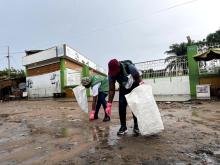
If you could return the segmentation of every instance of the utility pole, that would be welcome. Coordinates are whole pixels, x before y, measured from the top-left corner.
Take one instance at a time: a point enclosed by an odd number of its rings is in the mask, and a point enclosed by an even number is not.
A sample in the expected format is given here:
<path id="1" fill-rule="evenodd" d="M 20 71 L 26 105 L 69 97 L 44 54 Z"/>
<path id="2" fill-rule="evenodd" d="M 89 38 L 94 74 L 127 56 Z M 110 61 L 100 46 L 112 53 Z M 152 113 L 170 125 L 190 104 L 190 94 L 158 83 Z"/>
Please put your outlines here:
<path id="1" fill-rule="evenodd" d="M 6 58 L 7 56 L 8 59 L 8 76 L 10 79 L 10 57 L 9 46 L 7 46 L 8 50 Z"/>

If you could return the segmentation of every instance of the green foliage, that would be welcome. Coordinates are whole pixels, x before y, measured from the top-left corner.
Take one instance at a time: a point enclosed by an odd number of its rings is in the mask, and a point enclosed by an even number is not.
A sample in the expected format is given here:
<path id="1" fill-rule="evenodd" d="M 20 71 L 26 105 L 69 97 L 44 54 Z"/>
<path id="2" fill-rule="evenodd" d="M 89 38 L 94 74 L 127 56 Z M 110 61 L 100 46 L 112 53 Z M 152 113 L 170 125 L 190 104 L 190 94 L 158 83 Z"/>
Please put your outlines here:
<path id="1" fill-rule="evenodd" d="M 220 29 L 218 30 L 214 33 L 210 33 L 206 38 L 207 43 L 216 43 L 220 44 Z"/>
<path id="2" fill-rule="evenodd" d="M 208 34 L 206 38 L 207 39 L 202 39 L 200 42 L 200 40 L 196 42 L 194 41 L 191 42 L 193 43 L 187 43 L 183 42 L 179 44 L 178 43 L 172 44 L 173 45 L 169 46 L 169 50 L 168 50 L 164 53 L 171 54 L 175 54 L 177 56 L 182 56 L 186 55 L 187 51 L 187 46 L 191 44 L 192 44 L 202 47 L 200 46 L 205 46 L 205 45 L 209 47 L 214 47 L 212 46 L 219 45 L 220 43 L 220 29 L 216 31 L 216 32 Z"/>
<path id="3" fill-rule="evenodd" d="M 24 70 L 20 70 L 12 68 L 10 70 L 10 77 L 12 78 L 16 78 L 25 77 L 25 73 Z M 0 70 L 0 79 L 7 78 L 8 78 L 9 69 L 2 69 L 4 70 Z"/>
<path id="4" fill-rule="evenodd" d="M 164 53 L 171 54 L 171 53 L 176 55 L 178 56 L 181 56 L 186 55 L 187 51 L 187 48 L 188 44 L 184 42 L 183 42 L 179 44 L 176 44 L 178 43 L 173 44 L 168 48 L 171 49 L 167 51 Z"/>

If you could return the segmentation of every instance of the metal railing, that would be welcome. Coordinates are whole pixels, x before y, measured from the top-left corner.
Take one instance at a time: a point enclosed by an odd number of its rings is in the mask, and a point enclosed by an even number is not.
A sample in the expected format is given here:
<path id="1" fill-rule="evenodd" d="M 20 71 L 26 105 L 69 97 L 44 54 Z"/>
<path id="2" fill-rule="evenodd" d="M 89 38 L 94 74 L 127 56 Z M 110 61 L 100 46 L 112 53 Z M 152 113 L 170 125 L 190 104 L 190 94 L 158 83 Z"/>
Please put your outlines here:
<path id="1" fill-rule="evenodd" d="M 135 63 L 135 65 L 140 72 L 141 70 L 142 76 L 142 78 L 146 79 L 151 78 L 170 77 L 179 76 L 188 75 L 188 63 L 187 56 L 171 56 L 164 59 L 155 60 L 142 62 L 138 63 Z"/>

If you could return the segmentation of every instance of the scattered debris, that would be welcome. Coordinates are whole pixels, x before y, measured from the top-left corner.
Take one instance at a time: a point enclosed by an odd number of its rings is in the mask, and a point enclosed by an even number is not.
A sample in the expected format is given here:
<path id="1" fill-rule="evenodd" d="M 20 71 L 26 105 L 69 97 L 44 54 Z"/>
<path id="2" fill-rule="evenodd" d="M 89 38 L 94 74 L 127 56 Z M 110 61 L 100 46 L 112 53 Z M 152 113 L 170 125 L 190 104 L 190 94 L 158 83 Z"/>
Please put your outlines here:
<path id="1" fill-rule="evenodd" d="M 170 101 L 168 101 L 164 103 L 168 104 L 172 104 L 171 103 Z"/>
<path id="2" fill-rule="evenodd" d="M 42 147 L 38 147 L 34 149 L 37 149 L 35 150 L 42 149 Z"/>

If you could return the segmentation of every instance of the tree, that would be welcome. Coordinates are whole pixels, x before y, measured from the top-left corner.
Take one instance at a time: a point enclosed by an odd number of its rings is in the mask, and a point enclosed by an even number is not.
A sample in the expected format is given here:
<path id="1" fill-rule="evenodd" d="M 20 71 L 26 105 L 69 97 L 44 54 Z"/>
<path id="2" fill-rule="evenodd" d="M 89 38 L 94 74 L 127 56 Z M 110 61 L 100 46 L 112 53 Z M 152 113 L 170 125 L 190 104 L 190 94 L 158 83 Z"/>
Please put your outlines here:
<path id="1" fill-rule="evenodd" d="M 166 63 L 168 63 L 166 70 L 173 71 L 173 70 L 177 71 L 183 69 L 184 73 L 184 75 L 187 70 L 187 66 L 184 61 L 187 60 L 187 55 L 186 57 L 187 51 L 187 46 L 192 45 L 190 44 L 196 45 L 198 46 L 198 50 L 200 51 L 205 50 L 211 47 L 220 47 L 220 30 L 219 28 L 216 32 L 208 34 L 206 38 L 200 41 L 200 40 L 196 42 L 193 41 L 188 43 L 183 42 L 179 44 L 178 43 L 172 44 L 173 45 L 169 46 L 169 50 L 168 50 L 165 52 L 168 56 L 165 60 Z M 176 58 L 175 56 L 182 57 L 180 58 Z"/>
<path id="2" fill-rule="evenodd" d="M 211 33 L 207 35 L 206 40 L 207 43 L 218 44 L 220 44 L 220 29 L 218 29 L 215 33 Z"/>
<path id="3" fill-rule="evenodd" d="M 10 70 L 10 78 L 16 78 L 25 77 L 25 73 L 24 70 L 20 70 L 12 68 Z M 8 75 L 9 69 L 2 69 L 4 70 L 0 70 L 0 79 L 8 78 Z"/>
<path id="4" fill-rule="evenodd" d="M 216 32 L 208 34 L 206 38 L 201 41 L 198 41 L 194 44 L 198 46 L 198 50 L 200 51 L 209 49 L 210 48 L 216 47 L 220 47 L 220 30 L 219 28 Z"/>
<path id="5" fill-rule="evenodd" d="M 167 71 L 173 75 L 177 74 L 178 70 L 179 71 L 183 72 L 183 74 L 186 74 L 187 70 L 187 66 L 188 67 L 186 62 L 187 58 L 186 56 L 187 52 L 187 47 L 190 43 L 189 44 L 184 42 L 183 42 L 179 44 L 172 44 L 169 48 L 171 49 L 165 52 L 166 54 L 167 52 L 168 56 L 165 60 L 165 63 L 168 63 L 165 69 Z"/>
<path id="6" fill-rule="evenodd" d="M 184 42 L 183 42 L 179 44 L 176 44 L 178 43 L 173 44 L 170 46 L 169 47 L 170 50 L 169 50 L 164 53 L 171 54 L 175 54 L 177 56 L 183 56 L 187 54 L 187 48 L 188 44 Z"/>
<path id="7" fill-rule="evenodd" d="M 172 44 L 173 45 L 169 46 L 169 50 L 168 50 L 164 52 L 170 56 L 170 54 L 173 54 L 177 56 L 183 56 L 187 54 L 187 46 L 191 44 L 192 44 L 196 45 L 200 47 L 207 46 L 207 48 L 212 47 L 218 45 L 219 48 L 220 42 L 220 30 L 219 28 L 216 32 L 208 34 L 206 38 L 198 41 L 196 42 L 192 41 L 192 43 L 187 43 L 183 42 L 179 44 L 178 43 Z"/>

